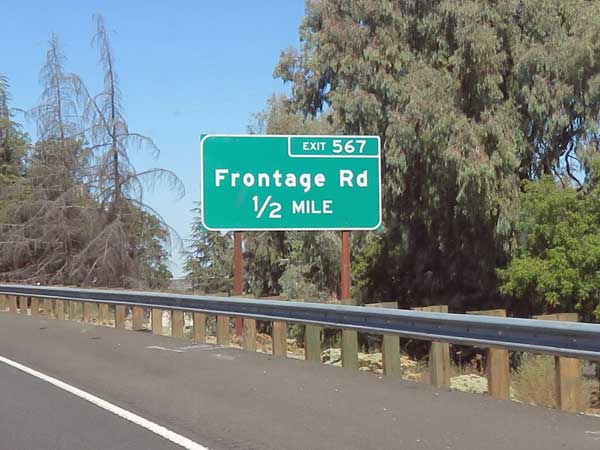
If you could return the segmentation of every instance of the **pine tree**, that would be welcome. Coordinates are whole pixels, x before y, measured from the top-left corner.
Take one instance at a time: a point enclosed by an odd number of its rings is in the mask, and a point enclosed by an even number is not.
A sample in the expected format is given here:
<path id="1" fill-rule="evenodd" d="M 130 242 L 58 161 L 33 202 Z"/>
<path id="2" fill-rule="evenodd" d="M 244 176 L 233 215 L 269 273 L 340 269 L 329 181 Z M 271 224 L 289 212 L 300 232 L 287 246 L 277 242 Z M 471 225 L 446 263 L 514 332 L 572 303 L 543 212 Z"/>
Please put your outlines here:
<path id="1" fill-rule="evenodd" d="M 14 268 L 14 259 L 11 249 L 16 244 L 12 236 L 14 228 L 14 215 L 12 209 L 13 192 L 15 191 L 15 185 L 21 182 L 26 173 L 26 158 L 29 146 L 28 136 L 21 131 L 19 124 L 14 121 L 13 110 L 10 105 L 9 83 L 7 78 L 0 74 L 0 279 L 4 278 L 1 273 Z"/>
<path id="2" fill-rule="evenodd" d="M 13 111 L 10 105 L 10 100 L 9 83 L 7 78 L 0 73 L 0 187 L 6 186 L 14 181 L 15 177 L 22 176 L 25 170 L 24 159 L 27 150 L 28 138 L 21 130 L 19 124 L 13 121 Z"/>
<path id="3" fill-rule="evenodd" d="M 200 220 L 200 207 L 194 209 L 196 217 L 192 225 L 192 236 L 185 257 L 184 269 L 187 278 L 191 283 L 193 288 L 204 293 L 213 293 L 226 292 L 231 294 L 233 287 L 233 232 L 222 233 L 209 231 L 204 228 Z"/>
<path id="4" fill-rule="evenodd" d="M 93 234 L 96 211 L 85 184 L 89 173 L 89 152 L 81 142 L 81 134 L 77 104 L 79 95 L 83 92 L 82 83 L 76 75 L 64 73 L 64 58 L 57 38 L 54 34 L 50 40 L 45 63 L 40 72 L 40 81 L 43 87 L 40 104 L 29 112 L 37 123 L 39 140 L 28 158 L 28 172 L 6 190 L 7 199 L 6 216 L 10 224 L 6 232 L 0 258 L 4 278 L 15 281 L 68 284 L 77 283 L 76 273 L 78 269 L 76 259 L 84 244 Z"/>

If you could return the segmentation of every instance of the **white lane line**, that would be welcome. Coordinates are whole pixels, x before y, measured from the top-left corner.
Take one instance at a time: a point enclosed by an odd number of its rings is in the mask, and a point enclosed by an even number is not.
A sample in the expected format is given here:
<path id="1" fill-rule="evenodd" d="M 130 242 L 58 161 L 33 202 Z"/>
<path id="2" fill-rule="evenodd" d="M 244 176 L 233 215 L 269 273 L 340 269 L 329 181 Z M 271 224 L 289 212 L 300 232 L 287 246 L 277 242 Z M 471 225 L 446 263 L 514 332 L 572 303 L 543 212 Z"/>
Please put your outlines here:
<path id="1" fill-rule="evenodd" d="M 204 350 L 209 351 L 221 349 L 228 348 L 228 347 L 222 345 L 202 344 L 194 344 L 196 345 L 191 345 L 175 348 L 178 350 L 184 351 L 193 350 Z"/>
<path id="2" fill-rule="evenodd" d="M 146 349 L 151 349 L 167 351 L 175 352 L 179 353 L 183 353 L 185 351 L 177 349 L 172 349 L 166 348 L 159 346 L 147 346 Z"/>
<path id="3" fill-rule="evenodd" d="M 180 347 L 172 348 L 167 348 L 160 346 L 148 346 L 144 348 L 146 349 L 161 350 L 179 353 L 183 353 L 189 351 L 196 351 L 194 350 L 203 351 L 212 351 L 227 348 L 227 347 L 220 345 L 215 345 L 199 344 L 197 345 L 192 345 Z"/>
<path id="4" fill-rule="evenodd" d="M 201 445 L 160 425 L 153 422 L 82 390 L 50 376 L 44 374 L 38 371 L 4 357 L 0 355 L 0 362 L 17 369 L 72 394 L 97 406 L 120 417 L 152 432 L 188 450 L 209 450 L 208 448 Z"/>
<path id="5" fill-rule="evenodd" d="M 585 434 L 594 435 L 600 436 L 600 431 L 585 431 Z M 596 441 L 600 441 L 600 437 L 594 437 L 593 440 Z"/>

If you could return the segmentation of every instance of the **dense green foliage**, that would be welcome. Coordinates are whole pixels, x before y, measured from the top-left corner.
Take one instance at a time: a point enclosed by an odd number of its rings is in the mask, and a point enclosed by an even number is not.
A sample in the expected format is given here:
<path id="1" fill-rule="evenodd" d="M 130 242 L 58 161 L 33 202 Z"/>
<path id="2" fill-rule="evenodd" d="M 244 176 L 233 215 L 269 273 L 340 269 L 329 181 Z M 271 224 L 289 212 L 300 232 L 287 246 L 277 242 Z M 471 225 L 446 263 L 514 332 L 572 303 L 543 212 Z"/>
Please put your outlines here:
<path id="1" fill-rule="evenodd" d="M 600 68 L 600 4 L 590 1 L 460 1 L 323 0 L 306 2 L 306 14 L 300 33 L 303 47 L 283 52 L 276 74 L 292 84 L 292 102 L 295 109 L 309 115 L 326 115 L 334 130 L 341 133 L 381 135 L 384 154 L 384 232 L 369 239 L 355 259 L 355 277 L 363 298 L 398 299 L 408 304 L 442 300 L 457 308 L 480 306 L 497 298 L 496 268 L 506 263 L 508 246 L 516 217 L 520 178 L 535 178 L 547 173 L 575 175 L 580 165 L 585 170 L 586 155 L 597 144 Z"/>
<path id="2" fill-rule="evenodd" d="M 301 47 L 283 52 L 274 75 L 291 84 L 291 98 L 273 97 L 264 112 L 258 114 L 250 132 L 294 134 L 305 133 L 374 134 L 382 137 L 384 180 L 384 228 L 376 232 L 353 234 L 353 279 L 355 295 L 365 301 L 398 300 L 405 305 L 447 303 L 456 311 L 502 305 L 506 299 L 535 313 L 574 309 L 591 319 L 598 304 L 600 260 L 594 257 L 597 218 L 594 162 L 599 149 L 600 67 L 600 3 L 586 0 L 512 0 L 506 1 L 308 0 L 300 31 Z M 260 295 L 284 294 L 291 297 L 329 297 L 339 290 L 339 236 L 335 233 L 287 233 L 245 233 L 246 289 Z"/>
<path id="3" fill-rule="evenodd" d="M 200 219 L 200 208 L 193 210 L 197 215 L 192 225 L 192 236 L 184 266 L 187 277 L 194 289 L 204 293 L 231 293 L 233 288 L 233 233 L 222 233 L 208 232 L 203 226 Z"/>
<path id="4" fill-rule="evenodd" d="M 596 186 L 589 195 L 577 191 L 571 187 L 563 188 L 548 176 L 537 182 L 527 182 L 522 200 L 521 216 L 517 227 L 519 242 L 515 256 L 507 268 L 499 272 L 503 280 L 502 291 L 520 298 L 529 300 L 531 308 L 530 314 L 539 314 L 545 312 L 577 312 L 587 321 L 600 318 L 600 187 Z"/>
<path id="5" fill-rule="evenodd" d="M 250 131 L 265 133 L 319 133 L 376 134 L 382 137 L 384 180 L 384 227 L 380 232 L 353 233 L 353 278 L 355 295 L 364 301 L 397 300 L 406 305 L 448 303 L 453 310 L 480 309 L 510 301 L 533 312 L 577 310 L 590 320 L 598 303 L 600 261 L 594 257 L 596 233 L 594 162 L 599 149 L 600 68 L 600 3 L 586 0 L 511 0 L 507 1 L 309 0 L 300 32 L 301 48 L 284 51 L 274 74 L 291 84 L 291 98 L 273 97 Z M 328 297 L 339 290 L 339 236 L 334 233 L 246 233 L 247 290 L 264 295 L 282 293 L 291 297 Z"/>
<path id="6" fill-rule="evenodd" d="M 28 138 L 20 129 L 20 125 L 13 120 L 13 112 L 10 105 L 10 96 L 8 79 L 0 73 L 0 187 L 4 187 L 15 181 L 15 178 L 23 174 L 24 169 L 23 162 L 23 157 L 27 150 L 28 144 Z"/>

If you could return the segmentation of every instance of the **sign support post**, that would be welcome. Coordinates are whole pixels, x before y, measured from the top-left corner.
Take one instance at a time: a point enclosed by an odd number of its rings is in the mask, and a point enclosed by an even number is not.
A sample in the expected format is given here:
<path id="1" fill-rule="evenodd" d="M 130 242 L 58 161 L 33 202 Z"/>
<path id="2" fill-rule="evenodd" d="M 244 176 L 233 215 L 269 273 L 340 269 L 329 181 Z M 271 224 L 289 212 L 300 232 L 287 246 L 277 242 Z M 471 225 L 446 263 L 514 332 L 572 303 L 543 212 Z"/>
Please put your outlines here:
<path id="1" fill-rule="evenodd" d="M 243 236 L 241 231 L 234 231 L 234 281 L 233 292 L 235 296 L 241 296 L 243 293 L 243 253 L 242 246 Z M 235 321 L 235 332 L 236 336 L 241 336 L 243 325 L 243 318 L 238 317 Z"/>
<path id="2" fill-rule="evenodd" d="M 341 251 L 341 287 L 340 291 L 342 304 L 350 305 L 354 304 L 351 294 L 351 235 L 350 231 L 341 231 L 341 238 L 342 242 Z M 342 367 L 358 370 L 358 335 L 356 331 L 348 330 L 342 330 Z"/>
<path id="3" fill-rule="evenodd" d="M 342 239 L 341 246 L 341 297 L 342 303 L 351 299 L 351 277 L 350 273 L 351 267 L 351 235 L 350 231 L 341 231 L 341 238 Z"/>

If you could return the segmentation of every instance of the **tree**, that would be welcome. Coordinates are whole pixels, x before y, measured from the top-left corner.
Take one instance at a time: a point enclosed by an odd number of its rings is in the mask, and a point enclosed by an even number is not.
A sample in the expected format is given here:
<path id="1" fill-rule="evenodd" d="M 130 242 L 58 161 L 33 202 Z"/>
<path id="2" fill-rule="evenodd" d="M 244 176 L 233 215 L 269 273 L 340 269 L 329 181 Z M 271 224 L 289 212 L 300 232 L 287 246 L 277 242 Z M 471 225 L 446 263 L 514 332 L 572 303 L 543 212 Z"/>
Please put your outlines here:
<path id="1" fill-rule="evenodd" d="M 537 182 L 526 182 L 522 199 L 522 209 L 518 226 L 518 242 L 513 259 L 507 267 L 499 271 L 502 282 L 501 288 L 504 293 L 514 296 L 518 302 L 527 308 L 529 314 L 564 312 L 579 312 L 585 321 L 600 320 L 600 186 L 595 186 L 590 195 L 579 192 L 570 184 L 566 188 L 548 176 Z"/>
<path id="2" fill-rule="evenodd" d="M 191 282 L 193 289 L 199 290 L 204 293 L 232 292 L 233 286 L 233 232 L 223 233 L 206 231 L 200 220 L 200 211 L 199 207 L 194 210 L 197 215 L 192 226 L 192 238 L 186 256 L 184 267 L 187 279 Z"/>
<path id="3" fill-rule="evenodd" d="M 16 177 L 23 175 L 25 170 L 24 159 L 28 146 L 28 136 L 20 130 L 20 125 L 13 121 L 13 110 L 10 106 L 10 96 L 8 79 L 4 76 L 0 74 L 0 187 L 6 186 L 14 181 Z"/>
<path id="4" fill-rule="evenodd" d="M 45 63 L 40 73 L 40 80 L 43 87 L 40 104 L 29 113 L 37 121 L 39 140 L 27 158 L 15 143 L 20 136 L 9 114 L 6 79 L 0 79 L 0 143 L 3 147 L 0 183 L 10 184 L 0 195 L 0 272 L 3 279 L 33 282 L 104 286 L 133 286 L 164 287 L 171 277 L 167 264 L 170 235 L 168 226 L 159 215 L 143 202 L 144 189 L 161 180 L 167 180 L 173 187 L 183 193 L 183 185 L 173 173 L 162 169 L 152 169 L 138 174 L 128 158 L 128 151 L 133 146 L 147 147 L 157 156 L 159 150 L 150 138 L 130 131 L 122 111 L 121 98 L 113 53 L 102 16 L 98 16 L 94 42 L 99 48 L 104 75 L 104 90 L 92 97 L 78 76 L 64 71 L 65 58 L 55 35 L 51 37 Z M 15 179 L 26 168 L 28 172 Z"/>
<path id="5" fill-rule="evenodd" d="M 316 119 L 305 115 L 294 110 L 291 102 L 286 96 L 279 94 L 274 94 L 267 100 L 265 109 L 255 114 L 253 122 L 248 127 L 249 134 L 290 134 L 294 135 L 301 134 L 328 134 L 332 133 L 329 115 L 324 115 Z"/>
<path id="6" fill-rule="evenodd" d="M 104 89 L 98 94 L 87 98 L 85 117 L 88 127 L 88 139 L 92 146 L 94 161 L 92 177 L 89 185 L 90 191 L 102 214 L 97 234 L 83 250 L 80 256 L 82 282 L 108 286 L 127 286 L 148 284 L 144 277 L 150 268 L 160 266 L 166 257 L 166 249 L 162 247 L 162 253 L 157 251 L 156 243 L 169 244 L 168 224 L 143 201 L 144 187 L 152 187 L 156 182 L 165 181 L 183 196 L 184 186 L 174 173 L 164 169 L 156 168 L 137 173 L 129 158 L 128 152 L 133 146 L 148 150 L 157 157 L 160 151 L 150 137 L 130 131 L 123 112 L 118 77 L 115 66 L 114 54 L 102 15 L 97 15 L 96 20 L 97 30 L 93 40 L 100 52 L 100 63 L 104 72 Z M 155 252 L 147 253 L 147 248 L 153 248 Z M 154 254 L 152 262 L 146 259 Z M 147 241 L 140 240 L 140 236 L 144 237 Z M 161 269 L 165 277 L 169 275 Z"/>
<path id="7" fill-rule="evenodd" d="M 340 284 L 340 263 L 341 241 L 339 232 L 291 232 L 287 233 L 290 250 L 288 254 L 286 266 L 279 280 L 281 287 L 282 294 L 293 299 L 317 299 L 326 300 L 339 294 Z"/>
<path id="8" fill-rule="evenodd" d="M 10 222 L 0 254 L 0 265 L 3 269 L 3 277 L 18 281 L 68 284 L 78 282 L 74 274 L 78 268 L 75 262 L 77 256 L 93 229 L 95 209 L 85 185 L 89 172 L 89 151 L 81 141 L 81 133 L 77 103 L 83 88 L 78 76 L 64 72 L 64 58 L 56 36 L 52 34 L 45 63 L 40 72 L 40 81 L 43 87 L 40 104 L 29 112 L 36 120 L 40 139 L 36 144 L 28 160 L 28 173 L 12 185 L 6 192 L 9 203 L 6 209 L 6 221 Z"/>
<path id="9" fill-rule="evenodd" d="M 164 289 L 169 287 L 170 280 L 172 279 L 172 274 L 168 266 L 168 254 L 165 250 L 170 243 L 169 230 L 163 224 L 159 218 L 145 211 L 143 209 L 140 213 L 140 220 L 132 223 L 130 233 L 137 238 L 132 245 L 136 248 L 136 260 L 140 268 L 137 283 L 152 289 Z"/>
<path id="10" fill-rule="evenodd" d="M 49 41 L 45 62 L 40 71 L 40 83 L 43 88 L 41 96 L 41 103 L 30 111 L 31 116 L 36 120 L 38 128 L 38 136 L 40 140 L 56 141 L 63 142 L 69 138 L 74 139 L 81 137 L 81 116 L 79 108 L 83 97 L 86 93 L 86 89 L 80 78 L 75 73 L 66 73 L 64 67 L 66 59 L 56 34 L 52 34 Z"/>
<path id="11" fill-rule="evenodd" d="M 0 273 L 12 267 L 11 253 L 6 251 L 6 247 L 11 244 L 10 234 L 13 230 L 13 216 L 10 211 L 12 194 L 15 184 L 21 181 L 26 174 L 26 158 L 29 147 L 28 136 L 20 130 L 20 125 L 13 121 L 13 110 L 10 106 L 9 84 L 7 78 L 0 75 Z"/>
<path id="12" fill-rule="evenodd" d="M 598 44 L 600 4 L 594 1 L 582 0 L 570 0 L 555 2 L 530 0 L 511 3 L 509 12 L 515 12 L 509 23 L 516 29 L 512 53 L 508 55 L 506 83 L 510 83 L 510 92 L 519 111 L 520 127 L 527 144 L 521 165 L 523 179 L 526 173 L 533 179 L 552 174 L 560 178 L 568 178 L 580 190 L 586 174 L 593 168 L 591 154 L 600 150 L 600 136 L 598 128 L 598 115 L 600 111 L 600 48 Z"/>
<path id="13" fill-rule="evenodd" d="M 498 298 L 496 268 L 505 264 L 512 228 L 516 219 L 520 179 L 550 173 L 574 175 L 574 158 L 585 166 L 585 153 L 598 146 L 597 123 L 599 108 L 600 54 L 596 37 L 600 29 L 599 3 L 582 0 L 550 2 L 540 0 L 482 1 L 435 0 L 424 2 L 381 0 L 311 0 L 306 3 L 306 13 L 300 32 L 302 47 L 283 52 L 274 74 L 292 84 L 292 103 L 296 110 L 311 116 L 328 115 L 335 131 L 351 134 L 376 134 L 382 137 L 384 190 L 384 228 L 381 234 L 366 238 L 367 245 L 355 257 L 355 275 L 363 297 L 397 299 L 409 305 L 443 300 L 456 309 L 482 307 Z"/>

